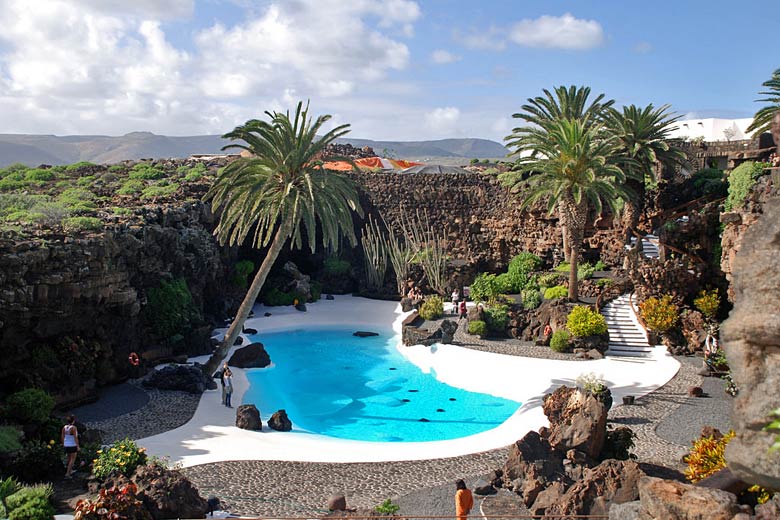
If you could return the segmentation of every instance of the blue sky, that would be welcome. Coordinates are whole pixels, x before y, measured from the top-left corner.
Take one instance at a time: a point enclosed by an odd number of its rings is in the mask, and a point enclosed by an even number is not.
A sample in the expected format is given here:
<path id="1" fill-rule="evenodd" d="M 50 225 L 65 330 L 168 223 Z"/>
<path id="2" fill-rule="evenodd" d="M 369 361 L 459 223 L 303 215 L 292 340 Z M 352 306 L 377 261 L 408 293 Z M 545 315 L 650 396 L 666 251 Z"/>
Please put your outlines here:
<path id="1" fill-rule="evenodd" d="M 137 130 L 173 135 L 223 133 L 266 110 L 290 109 L 298 99 L 310 99 L 314 112 L 334 114 L 334 123 L 352 123 L 352 137 L 402 140 L 479 137 L 501 140 L 513 126 L 512 116 L 525 100 L 559 84 L 587 85 L 622 104 L 671 104 L 674 111 L 692 117 L 748 118 L 761 106 L 754 102 L 763 83 L 779 65 L 777 30 L 780 12 L 775 2 L 676 1 L 630 2 L 622 1 L 294 0 L 272 2 L 245 0 L 45 0 L 0 0 L 0 16 L 6 29 L 0 34 L 0 133 L 121 134 Z"/>

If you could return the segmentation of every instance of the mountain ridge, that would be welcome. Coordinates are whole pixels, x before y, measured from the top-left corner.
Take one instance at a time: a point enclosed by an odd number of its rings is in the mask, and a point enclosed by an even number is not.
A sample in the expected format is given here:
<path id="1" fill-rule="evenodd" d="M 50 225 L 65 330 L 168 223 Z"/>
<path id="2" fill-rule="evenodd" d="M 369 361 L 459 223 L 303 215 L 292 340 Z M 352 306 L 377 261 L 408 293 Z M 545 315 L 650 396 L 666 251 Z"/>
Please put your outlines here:
<path id="1" fill-rule="evenodd" d="M 65 136 L 30 134 L 0 134 L 0 168 L 19 162 L 29 166 L 70 164 L 81 161 L 106 164 L 129 160 L 171 158 L 183 158 L 195 154 L 215 154 L 226 153 L 220 149 L 231 142 L 217 135 L 183 136 L 166 136 L 143 131 L 136 131 L 120 136 L 88 135 L 71 135 Z M 477 138 L 455 138 L 419 141 L 392 141 L 351 138 L 339 138 L 337 142 L 351 144 L 356 147 L 371 146 L 378 155 L 415 160 L 433 160 L 440 159 L 444 162 L 465 162 L 472 158 L 503 158 L 508 152 L 506 148 L 494 141 Z"/>

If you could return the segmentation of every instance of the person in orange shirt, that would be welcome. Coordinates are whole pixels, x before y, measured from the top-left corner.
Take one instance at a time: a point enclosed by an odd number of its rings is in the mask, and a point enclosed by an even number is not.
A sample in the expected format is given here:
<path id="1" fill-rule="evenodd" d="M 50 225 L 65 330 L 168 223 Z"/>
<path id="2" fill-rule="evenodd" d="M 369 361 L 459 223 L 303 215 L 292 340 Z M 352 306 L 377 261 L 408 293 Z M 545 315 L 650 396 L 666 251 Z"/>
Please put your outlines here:
<path id="1" fill-rule="evenodd" d="M 457 520 L 466 520 L 467 516 L 469 515 L 474 503 L 473 496 L 471 492 L 466 486 L 465 482 L 460 478 L 456 483 L 456 489 L 455 500 Z"/>

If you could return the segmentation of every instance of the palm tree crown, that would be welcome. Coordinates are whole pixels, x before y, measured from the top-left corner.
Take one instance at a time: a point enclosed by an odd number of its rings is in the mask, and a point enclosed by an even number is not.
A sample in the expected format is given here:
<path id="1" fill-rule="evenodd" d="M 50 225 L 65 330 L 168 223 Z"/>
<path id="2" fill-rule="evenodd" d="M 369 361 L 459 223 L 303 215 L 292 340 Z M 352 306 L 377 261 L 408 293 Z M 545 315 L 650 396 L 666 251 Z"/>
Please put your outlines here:
<path id="1" fill-rule="evenodd" d="M 748 132 L 754 132 L 754 135 L 759 135 L 765 132 L 770 132 L 772 121 L 774 114 L 780 112 L 780 69 L 776 69 L 773 73 L 771 78 L 761 85 L 769 89 L 758 93 L 769 97 L 757 100 L 759 102 L 766 102 L 771 104 L 760 109 L 754 116 L 753 122 L 747 129 Z"/>

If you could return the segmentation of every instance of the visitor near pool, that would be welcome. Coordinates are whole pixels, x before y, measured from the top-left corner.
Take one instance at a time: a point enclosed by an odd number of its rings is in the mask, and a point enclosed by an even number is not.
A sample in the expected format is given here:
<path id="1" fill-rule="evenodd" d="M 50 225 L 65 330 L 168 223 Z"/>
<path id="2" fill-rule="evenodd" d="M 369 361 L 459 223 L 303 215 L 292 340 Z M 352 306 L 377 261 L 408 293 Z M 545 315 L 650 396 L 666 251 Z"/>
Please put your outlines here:
<path id="1" fill-rule="evenodd" d="M 233 391 L 233 386 L 232 371 L 226 367 L 223 375 L 225 395 L 225 404 L 228 408 L 232 408 L 231 398 Z"/>
<path id="2" fill-rule="evenodd" d="M 73 467 L 79 448 L 79 440 L 77 427 L 75 425 L 76 418 L 71 414 L 67 419 L 67 424 L 62 428 L 61 435 L 61 441 L 65 452 L 67 456 L 67 466 L 65 476 L 66 479 L 71 479 L 74 471 Z"/>
<path id="3" fill-rule="evenodd" d="M 456 516 L 458 520 L 466 520 L 473 506 L 473 496 L 471 491 L 466 486 L 464 480 L 460 479 L 456 483 L 455 506 L 456 504 Z"/>

